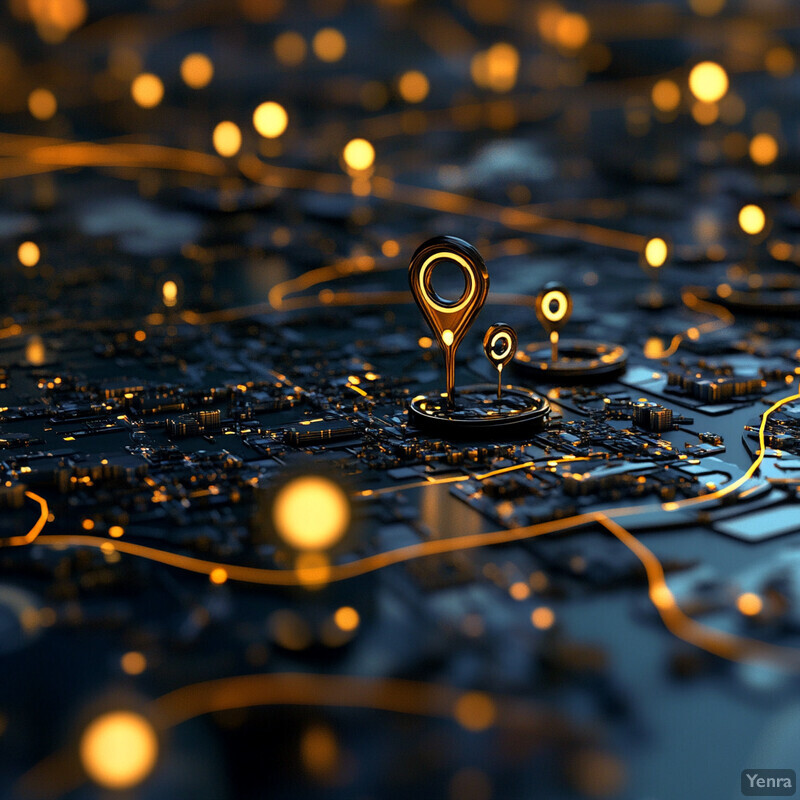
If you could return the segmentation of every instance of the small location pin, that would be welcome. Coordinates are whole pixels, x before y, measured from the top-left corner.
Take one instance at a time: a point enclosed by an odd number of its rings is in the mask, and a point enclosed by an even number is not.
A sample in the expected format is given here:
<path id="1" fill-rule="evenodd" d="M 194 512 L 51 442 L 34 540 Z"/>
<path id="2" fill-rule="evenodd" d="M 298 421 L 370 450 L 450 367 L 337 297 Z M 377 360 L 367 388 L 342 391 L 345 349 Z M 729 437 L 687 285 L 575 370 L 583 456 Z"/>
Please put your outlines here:
<path id="1" fill-rule="evenodd" d="M 467 242 L 453 236 L 439 236 L 424 242 L 414 253 L 409 266 L 409 280 L 411 291 L 420 310 L 435 336 L 443 352 L 445 361 L 447 394 L 448 400 L 452 404 L 455 398 L 455 382 L 454 377 L 455 355 L 458 347 L 485 302 L 489 287 L 489 277 L 483 259 L 475 248 Z M 461 296 L 453 301 L 441 297 L 433 288 L 432 275 L 436 266 L 447 261 L 453 262 L 461 268 L 465 279 L 465 287 Z"/>
<path id="2" fill-rule="evenodd" d="M 551 344 L 551 361 L 556 362 L 558 358 L 559 331 L 567 321 L 572 311 L 572 301 L 570 293 L 565 286 L 556 282 L 548 282 L 537 295 L 535 306 L 537 317 L 544 329 L 548 332 Z"/>
<path id="3" fill-rule="evenodd" d="M 494 323 L 486 332 L 483 342 L 484 351 L 489 361 L 494 365 L 498 372 L 498 381 L 497 396 L 499 400 L 502 395 L 502 369 L 512 360 L 517 348 L 517 336 L 515 330 L 509 325 L 505 323 Z"/>

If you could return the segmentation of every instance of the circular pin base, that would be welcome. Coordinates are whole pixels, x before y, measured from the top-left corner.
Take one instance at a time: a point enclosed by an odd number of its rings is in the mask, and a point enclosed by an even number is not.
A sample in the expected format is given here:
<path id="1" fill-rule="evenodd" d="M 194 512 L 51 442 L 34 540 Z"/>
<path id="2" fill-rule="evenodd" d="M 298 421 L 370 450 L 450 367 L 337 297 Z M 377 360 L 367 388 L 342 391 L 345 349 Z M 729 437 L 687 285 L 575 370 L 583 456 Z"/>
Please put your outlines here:
<path id="1" fill-rule="evenodd" d="M 551 362 L 551 345 L 543 343 L 532 343 L 516 353 L 513 363 L 518 370 L 538 380 L 553 384 L 579 383 L 611 378 L 624 372 L 627 362 L 627 350 L 620 345 L 582 340 L 562 340 L 559 344 L 559 357 L 557 362 Z"/>
<path id="2" fill-rule="evenodd" d="M 501 399 L 497 399 L 497 387 L 493 384 L 480 384 L 458 389 L 452 407 L 440 392 L 414 397 L 408 405 L 410 418 L 417 427 L 433 431 L 441 435 L 474 438 L 485 436 L 497 437 L 507 434 L 519 435 L 525 432 L 541 430 L 550 413 L 550 405 L 546 399 L 525 388 L 510 386 L 503 386 Z"/>
<path id="3" fill-rule="evenodd" d="M 773 274 L 760 277 L 760 285 L 754 287 L 745 282 L 738 282 L 727 286 L 723 291 L 720 287 L 715 291 L 711 291 L 705 287 L 688 287 L 688 291 L 700 299 L 720 304 L 732 311 L 747 314 L 782 316 L 796 316 L 800 311 L 800 277 L 788 274 Z"/>

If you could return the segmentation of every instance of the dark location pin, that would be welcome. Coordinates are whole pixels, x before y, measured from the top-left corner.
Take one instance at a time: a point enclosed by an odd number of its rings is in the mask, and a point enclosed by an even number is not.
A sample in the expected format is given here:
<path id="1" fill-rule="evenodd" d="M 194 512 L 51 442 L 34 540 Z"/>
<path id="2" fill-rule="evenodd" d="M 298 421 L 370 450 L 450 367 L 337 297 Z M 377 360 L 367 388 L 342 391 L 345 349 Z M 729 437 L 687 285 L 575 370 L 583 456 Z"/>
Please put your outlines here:
<path id="1" fill-rule="evenodd" d="M 414 253 L 409 266 L 409 283 L 415 301 L 435 336 L 444 355 L 446 371 L 447 398 L 452 405 L 455 398 L 455 381 L 454 377 L 455 355 L 458 347 L 485 302 L 489 288 L 489 278 L 484 261 L 476 249 L 467 242 L 453 236 L 439 236 L 426 241 Z M 451 301 L 440 296 L 433 287 L 432 276 L 436 266 L 446 261 L 453 262 L 461 268 L 465 279 L 465 287 L 461 297 Z"/>
<path id="2" fill-rule="evenodd" d="M 491 325 L 487 330 L 483 342 L 484 351 L 488 360 L 494 365 L 498 372 L 498 381 L 497 396 L 499 400 L 502 395 L 502 370 L 512 359 L 517 349 L 517 336 L 515 331 L 510 325 L 501 322 Z"/>
<path id="3" fill-rule="evenodd" d="M 558 359 L 558 353 L 559 331 L 567 321 L 572 312 L 572 301 L 571 296 L 567 288 L 558 282 L 548 282 L 540 291 L 536 298 L 535 306 L 537 318 L 549 336 L 551 347 L 551 360 L 554 364 Z"/>

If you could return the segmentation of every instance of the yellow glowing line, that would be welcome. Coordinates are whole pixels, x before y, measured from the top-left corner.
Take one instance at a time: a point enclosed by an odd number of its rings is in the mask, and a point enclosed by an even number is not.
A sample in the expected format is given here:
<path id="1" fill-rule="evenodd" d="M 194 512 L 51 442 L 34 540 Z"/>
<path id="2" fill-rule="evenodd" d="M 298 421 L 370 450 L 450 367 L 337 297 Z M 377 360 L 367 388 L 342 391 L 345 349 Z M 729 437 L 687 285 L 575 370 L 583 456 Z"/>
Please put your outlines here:
<path id="1" fill-rule="evenodd" d="M 722 488 L 709 494 L 669 503 L 661 504 L 664 510 L 671 511 L 691 505 L 708 502 L 726 496 L 748 481 L 757 471 L 765 456 L 765 428 L 771 414 L 784 405 L 793 401 L 800 400 L 800 392 L 777 401 L 763 413 L 758 433 L 759 449 L 756 457 L 745 473 L 732 483 L 728 483 Z"/>
<path id="2" fill-rule="evenodd" d="M 717 320 L 708 321 L 695 327 L 700 334 L 723 329 L 732 325 L 735 320 L 734 315 L 723 306 L 699 299 L 692 292 L 684 291 L 681 296 L 683 302 L 688 308 L 716 316 Z M 669 347 L 652 356 L 645 356 L 651 359 L 663 359 L 675 353 L 688 335 L 688 329 L 682 333 L 674 334 Z"/>

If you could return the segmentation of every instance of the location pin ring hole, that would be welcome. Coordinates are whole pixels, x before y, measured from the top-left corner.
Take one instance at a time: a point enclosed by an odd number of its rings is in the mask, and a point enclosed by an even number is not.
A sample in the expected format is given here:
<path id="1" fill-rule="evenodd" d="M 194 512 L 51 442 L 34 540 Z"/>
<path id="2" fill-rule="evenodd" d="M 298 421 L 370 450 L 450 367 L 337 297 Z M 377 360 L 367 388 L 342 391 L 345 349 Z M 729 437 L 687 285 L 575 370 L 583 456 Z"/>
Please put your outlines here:
<path id="1" fill-rule="evenodd" d="M 555 282 L 546 284 L 536 298 L 536 312 L 538 319 L 549 336 L 551 347 L 551 360 L 554 364 L 558 359 L 558 353 L 559 331 L 570 317 L 572 310 L 572 299 L 567 287 Z"/>
<path id="2" fill-rule="evenodd" d="M 421 267 L 419 279 L 422 292 L 429 304 L 443 313 L 454 313 L 463 309 L 470 303 L 476 291 L 476 282 L 474 273 L 469 264 L 459 255 L 455 253 L 439 253 L 428 257 Z M 464 289 L 460 297 L 455 300 L 449 300 L 441 296 L 433 286 L 433 274 L 436 267 L 447 263 L 452 261 L 460 268 L 465 279 Z"/>
<path id="3" fill-rule="evenodd" d="M 567 312 L 568 304 L 567 300 L 563 292 L 559 290 L 550 290 L 545 295 L 542 301 L 542 313 L 548 321 L 555 323 L 561 321 Z"/>
<path id="4" fill-rule="evenodd" d="M 494 339 L 490 344 L 493 358 L 499 361 L 503 361 L 503 358 L 512 347 L 510 336 L 505 332 L 497 333 Z"/>
<path id="5" fill-rule="evenodd" d="M 443 352 L 446 370 L 447 400 L 452 405 L 455 401 L 455 381 L 454 377 L 455 357 L 457 349 L 486 300 L 489 287 L 489 276 L 482 258 L 472 245 L 456 237 L 440 236 L 429 240 L 422 244 L 414 254 L 409 265 L 409 284 L 416 303 L 435 336 Z M 464 290 L 456 300 L 450 300 L 441 296 L 433 286 L 433 274 L 436 267 L 447 263 L 456 264 L 462 271 L 465 281 Z"/>
<path id="6" fill-rule="evenodd" d="M 515 330 L 509 325 L 505 323 L 494 323 L 486 332 L 483 343 L 485 355 L 498 371 L 498 380 L 497 393 L 498 401 L 502 396 L 502 370 L 513 358 L 517 349 L 517 336 Z"/>

